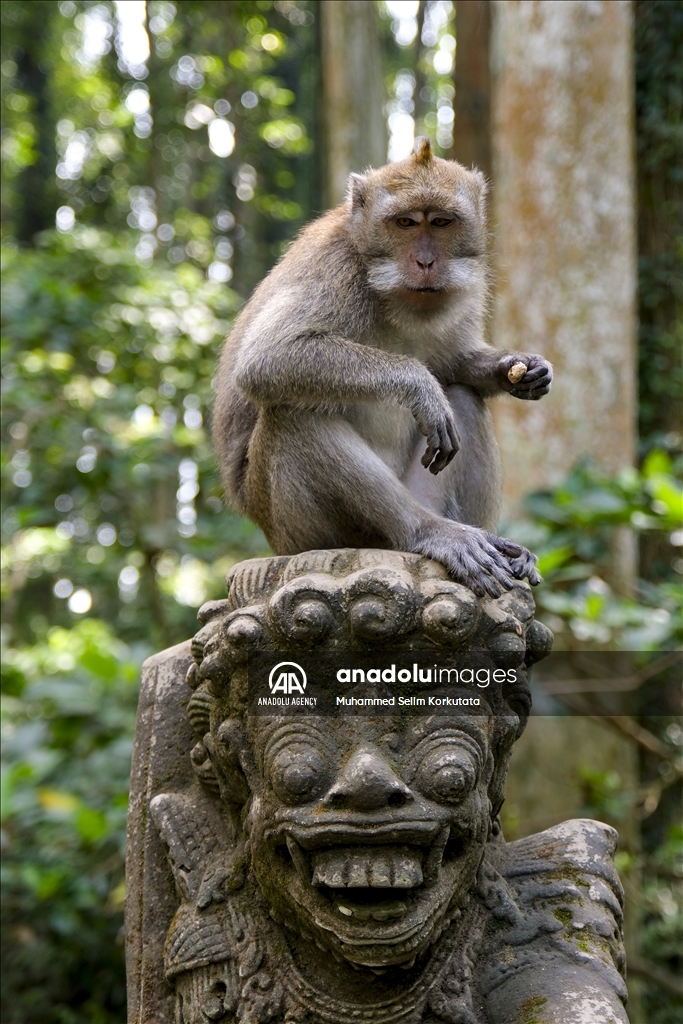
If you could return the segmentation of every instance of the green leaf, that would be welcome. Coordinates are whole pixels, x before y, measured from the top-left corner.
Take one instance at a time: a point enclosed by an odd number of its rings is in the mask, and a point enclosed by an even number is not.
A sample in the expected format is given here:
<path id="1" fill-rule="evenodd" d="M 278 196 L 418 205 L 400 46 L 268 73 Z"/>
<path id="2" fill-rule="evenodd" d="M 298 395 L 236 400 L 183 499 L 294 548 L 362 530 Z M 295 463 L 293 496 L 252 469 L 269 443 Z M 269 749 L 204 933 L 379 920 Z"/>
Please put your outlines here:
<path id="1" fill-rule="evenodd" d="M 75 818 L 76 825 L 81 836 L 86 842 L 92 843 L 102 838 L 107 834 L 108 828 L 107 820 L 104 813 L 88 807 L 83 807 L 77 811 Z"/>

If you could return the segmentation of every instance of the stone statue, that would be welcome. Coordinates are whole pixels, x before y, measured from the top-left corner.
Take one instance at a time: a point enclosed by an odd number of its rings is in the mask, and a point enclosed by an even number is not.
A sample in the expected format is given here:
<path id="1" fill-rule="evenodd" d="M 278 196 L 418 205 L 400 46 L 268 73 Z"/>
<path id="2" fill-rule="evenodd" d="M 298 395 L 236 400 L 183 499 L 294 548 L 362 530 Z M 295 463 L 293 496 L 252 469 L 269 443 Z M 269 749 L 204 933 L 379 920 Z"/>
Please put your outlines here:
<path id="1" fill-rule="evenodd" d="M 129 980 L 129 1024 L 267 1024 L 620 1024 L 626 1022 L 621 888 L 613 864 L 615 830 L 593 820 L 570 821 L 525 839 L 506 844 L 499 822 L 509 756 L 530 712 L 528 669 L 551 650 L 552 636 L 536 621 L 529 587 L 521 582 L 499 599 L 480 599 L 448 578 L 444 567 L 419 555 L 373 550 L 342 549 L 252 560 L 234 567 L 228 578 L 228 598 L 200 609 L 201 629 L 194 640 L 149 659 L 143 680 L 131 793 L 126 931 Z M 348 661 L 374 655 L 417 669 L 419 657 L 449 665 L 474 651 L 492 682 L 476 687 L 415 672 L 403 688 L 404 708 L 390 701 L 397 688 L 376 675 L 335 685 L 348 702 L 324 713 L 294 700 L 258 713 L 253 702 L 260 660 L 273 665 L 283 652 L 303 652 L 310 664 L 308 694 L 342 652 Z M 415 694 L 438 695 L 438 707 L 409 705 Z"/>

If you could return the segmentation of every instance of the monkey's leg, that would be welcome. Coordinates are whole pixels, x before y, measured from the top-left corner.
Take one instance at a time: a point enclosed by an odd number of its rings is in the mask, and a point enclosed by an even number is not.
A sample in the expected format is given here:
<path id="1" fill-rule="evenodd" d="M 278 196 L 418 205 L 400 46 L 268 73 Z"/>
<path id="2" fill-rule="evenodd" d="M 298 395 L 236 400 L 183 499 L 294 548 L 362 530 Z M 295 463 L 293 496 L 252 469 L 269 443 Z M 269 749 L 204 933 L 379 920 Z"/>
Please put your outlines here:
<path id="1" fill-rule="evenodd" d="M 487 593 L 494 597 L 512 586 L 514 575 L 509 559 L 521 556 L 521 547 L 475 528 L 442 517 L 425 508 L 343 417 L 313 412 L 271 409 L 262 411 L 249 449 L 255 453 L 245 477 L 248 512 L 262 525 L 275 552 L 288 554 L 319 547 L 357 546 L 362 543 L 423 554 L 443 563 L 453 577 L 481 596 Z M 271 512 L 266 521 L 260 514 L 266 495 Z"/>
<path id="2" fill-rule="evenodd" d="M 426 508 L 455 521 L 488 530 L 494 530 L 499 515 L 502 484 L 501 464 L 491 415 L 484 401 L 469 388 L 454 384 L 445 391 L 454 414 L 461 439 L 461 448 L 453 461 L 436 477 L 422 466 L 421 461 L 424 444 L 421 438 L 417 442 L 409 467 L 403 478 L 405 485 Z M 514 576 L 518 578 L 528 577 L 532 585 L 541 581 L 535 567 L 536 558 L 525 548 L 521 548 L 521 553 L 509 559 Z"/>

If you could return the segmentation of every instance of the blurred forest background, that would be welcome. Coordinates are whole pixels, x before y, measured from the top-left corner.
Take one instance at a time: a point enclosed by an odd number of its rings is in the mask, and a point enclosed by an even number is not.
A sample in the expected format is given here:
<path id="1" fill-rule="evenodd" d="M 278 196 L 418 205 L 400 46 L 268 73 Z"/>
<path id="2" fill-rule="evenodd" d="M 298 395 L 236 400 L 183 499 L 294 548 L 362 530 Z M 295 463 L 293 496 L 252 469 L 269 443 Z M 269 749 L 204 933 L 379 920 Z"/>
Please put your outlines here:
<path id="1" fill-rule="evenodd" d="M 140 664 L 150 653 L 192 636 L 200 603 L 223 595 L 225 573 L 235 561 L 268 552 L 262 533 L 224 506 L 207 430 L 216 354 L 237 310 L 301 226 L 336 199 L 347 168 L 407 155 L 415 135 L 429 135 L 441 156 L 459 155 L 458 134 L 467 86 L 454 63 L 461 22 L 479 4 L 441 1 L 323 4 L 297 0 L 57 2 L 2 2 L 3 430 L 2 835 L 3 1021 L 9 1024 L 118 1024 L 125 1019 L 122 920 L 127 786 Z M 546 584 L 538 592 L 539 614 L 555 631 L 559 648 L 667 652 L 681 644 L 681 386 L 683 199 L 683 4 L 678 0 L 640 0 L 635 5 L 636 134 L 639 242 L 639 464 L 611 474 L 579 457 L 562 483 L 527 496 L 524 513 L 506 529 L 538 550 Z M 623 831 L 619 863 L 630 899 L 634 1024 L 673 1024 L 681 1019 L 681 719 L 655 705 L 645 671 L 635 714 L 611 723 L 628 749 L 597 769 L 589 756 L 571 771 L 581 813 L 609 821 Z M 621 589 L 609 573 L 615 539 L 624 533 L 639 538 L 639 578 Z M 336 86 L 340 61 L 359 62 L 355 114 Z M 365 51 L 334 44 L 345 17 L 361 28 Z M 538 826 L 510 815 L 505 826 L 512 838 Z"/>

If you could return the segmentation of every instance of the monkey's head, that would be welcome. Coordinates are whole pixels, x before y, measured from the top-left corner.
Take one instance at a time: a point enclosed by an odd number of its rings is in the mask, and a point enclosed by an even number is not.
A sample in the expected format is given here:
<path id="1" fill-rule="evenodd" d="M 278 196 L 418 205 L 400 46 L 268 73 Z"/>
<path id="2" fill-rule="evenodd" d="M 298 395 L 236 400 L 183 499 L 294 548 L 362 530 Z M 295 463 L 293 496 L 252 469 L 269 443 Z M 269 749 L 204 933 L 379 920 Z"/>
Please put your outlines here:
<path id="1" fill-rule="evenodd" d="M 450 298 L 483 282 L 486 243 L 485 178 L 478 170 L 469 170 L 460 164 L 434 157 L 428 140 L 423 140 L 412 157 L 360 175 L 351 174 L 348 200 L 349 228 L 352 241 L 368 266 L 368 283 L 374 291 L 402 300 L 417 310 L 428 310 L 442 306 Z"/>

